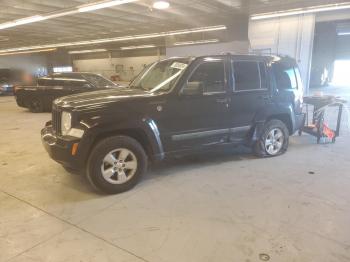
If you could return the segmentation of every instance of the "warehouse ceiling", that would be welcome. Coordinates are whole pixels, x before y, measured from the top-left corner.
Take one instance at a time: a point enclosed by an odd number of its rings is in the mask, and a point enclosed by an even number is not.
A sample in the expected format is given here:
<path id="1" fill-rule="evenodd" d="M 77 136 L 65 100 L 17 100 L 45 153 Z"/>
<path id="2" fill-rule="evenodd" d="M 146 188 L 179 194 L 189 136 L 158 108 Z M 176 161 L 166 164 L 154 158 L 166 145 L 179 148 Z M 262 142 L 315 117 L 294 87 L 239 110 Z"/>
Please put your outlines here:
<path id="1" fill-rule="evenodd" d="M 26 46 L 58 43 L 134 35 L 162 32 L 217 25 L 226 25 L 233 32 L 237 29 L 237 33 L 226 34 L 222 32 L 216 32 L 178 37 L 187 40 L 192 37 L 205 38 L 216 37 L 228 41 L 228 35 L 233 39 L 243 37 L 247 37 L 246 34 L 249 14 L 277 11 L 288 9 L 326 4 L 332 4 L 345 1 L 329 0 L 190 0 L 170 0 L 171 8 L 164 10 L 152 10 L 152 0 L 141 0 L 140 1 L 86 13 L 80 13 L 0 30 L 0 50 L 10 48 Z M 86 0 L 0 0 L 0 23 L 6 22 L 26 17 L 61 11 L 91 2 Z M 243 33 L 238 28 L 244 28 Z M 163 41 L 158 38 L 158 42 Z"/>

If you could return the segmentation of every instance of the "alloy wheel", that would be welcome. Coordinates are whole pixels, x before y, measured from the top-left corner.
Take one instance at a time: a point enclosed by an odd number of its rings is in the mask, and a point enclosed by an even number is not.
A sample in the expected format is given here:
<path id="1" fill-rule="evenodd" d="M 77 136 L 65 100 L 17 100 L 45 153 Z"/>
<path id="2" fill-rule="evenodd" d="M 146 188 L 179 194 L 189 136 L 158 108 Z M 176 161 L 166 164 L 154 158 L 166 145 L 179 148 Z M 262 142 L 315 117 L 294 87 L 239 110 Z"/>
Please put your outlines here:
<path id="1" fill-rule="evenodd" d="M 268 134 L 265 140 L 265 146 L 266 152 L 270 155 L 277 155 L 281 150 L 283 146 L 284 140 L 284 135 L 281 129 L 277 128 L 273 128 Z"/>
<path id="2" fill-rule="evenodd" d="M 135 174 L 137 170 L 138 163 L 135 154 L 131 151 L 125 148 L 119 148 L 121 149 L 116 149 L 110 152 L 104 157 L 103 162 L 101 166 L 101 170 L 103 178 L 108 182 L 112 184 L 123 184 L 129 181 Z"/>

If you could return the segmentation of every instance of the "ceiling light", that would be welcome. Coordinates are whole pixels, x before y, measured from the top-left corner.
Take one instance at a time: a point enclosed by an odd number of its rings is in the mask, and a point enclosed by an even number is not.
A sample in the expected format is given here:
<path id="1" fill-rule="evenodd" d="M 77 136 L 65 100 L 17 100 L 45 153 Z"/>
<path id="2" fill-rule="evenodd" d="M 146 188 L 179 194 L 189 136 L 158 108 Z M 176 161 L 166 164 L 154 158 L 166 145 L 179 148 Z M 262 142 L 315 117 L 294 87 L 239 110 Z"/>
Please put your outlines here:
<path id="1" fill-rule="evenodd" d="M 50 49 L 46 49 L 36 50 L 28 51 L 12 52 L 2 52 L 1 51 L 0 56 L 12 55 L 27 54 L 36 53 L 45 52 L 49 52 L 56 51 L 56 48 L 52 48 Z"/>
<path id="2" fill-rule="evenodd" d="M 139 0 L 114 0 L 112 1 L 105 1 L 99 2 L 92 4 L 80 6 L 78 8 L 79 12 L 88 12 L 100 9 L 107 8 L 114 6 L 120 5 L 132 2 L 135 2 Z"/>
<path id="3" fill-rule="evenodd" d="M 70 51 L 67 53 L 72 54 L 77 54 L 92 53 L 101 52 L 105 52 L 108 50 L 106 49 L 93 49 L 91 50 L 82 50 Z"/>
<path id="4" fill-rule="evenodd" d="M 106 8 L 113 6 L 120 5 L 132 2 L 135 2 L 139 0 L 112 0 L 114 1 L 108 0 L 110 1 L 101 1 L 93 3 L 91 3 L 87 5 L 82 5 L 69 9 L 65 9 L 60 12 L 54 12 L 48 13 L 44 15 L 37 15 L 16 20 L 7 22 L 0 24 L 0 30 L 9 28 L 25 24 L 51 19 L 64 16 L 71 15 L 81 12 L 87 12 L 99 9 Z"/>
<path id="5" fill-rule="evenodd" d="M 15 19 L 14 24 L 18 25 L 22 25 L 31 23 L 45 20 L 46 19 L 45 17 L 40 15 L 36 15 L 36 16 L 29 17 L 21 19 L 16 20 Z"/>
<path id="6" fill-rule="evenodd" d="M 350 32 L 338 32 L 338 36 L 346 36 L 350 35 Z"/>
<path id="7" fill-rule="evenodd" d="M 5 29 L 16 26 L 15 23 L 11 22 L 7 22 L 7 23 L 0 24 L 0 30 L 3 29 Z"/>
<path id="8" fill-rule="evenodd" d="M 142 45 L 138 46 L 134 46 L 120 47 L 121 50 L 127 50 L 136 49 L 140 49 L 153 48 L 157 46 L 154 45 Z"/>
<path id="9" fill-rule="evenodd" d="M 295 9 L 278 12 L 267 13 L 261 14 L 255 14 L 251 16 L 251 20 L 258 20 L 272 18 L 289 16 L 296 15 L 311 13 L 312 13 L 341 10 L 346 9 L 350 9 L 350 4 L 348 3 L 345 3 L 341 4 L 337 4 L 329 5 L 317 6 L 301 9 Z"/>
<path id="10" fill-rule="evenodd" d="M 153 8 L 157 9 L 162 10 L 169 8 L 170 4 L 169 2 L 165 1 L 155 1 L 153 4 Z"/>
<path id="11" fill-rule="evenodd" d="M 175 46 L 187 45 L 202 44 L 211 43 L 215 43 L 219 42 L 219 39 L 210 39 L 206 40 L 202 40 L 194 41 L 178 42 L 174 43 Z"/>
<path id="12" fill-rule="evenodd" d="M 20 25 L 28 24 L 31 23 L 46 20 L 46 18 L 40 15 L 36 15 L 36 16 L 29 17 L 21 19 L 15 20 L 14 21 L 1 24 L 0 25 L 0 29 L 4 29 L 14 27 Z"/>
<path id="13" fill-rule="evenodd" d="M 202 27 L 189 29 L 172 31 L 164 32 L 149 34 L 135 35 L 127 36 L 112 38 L 99 39 L 82 41 L 65 43 L 51 44 L 31 46 L 15 48 L 7 49 L 0 50 L 0 54 L 3 52 L 12 52 L 30 50 L 49 48 L 63 47 L 70 46 L 77 46 L 97 44 L 103 43 L 114 42 L 128 41 L 133 40 L 145 39 L 163 37 L 177 35 L 196 33 L 203 32 L 215 31 L 224 30 L 228 28 L 224 25 L 218 25 L 216 26 Z"/>

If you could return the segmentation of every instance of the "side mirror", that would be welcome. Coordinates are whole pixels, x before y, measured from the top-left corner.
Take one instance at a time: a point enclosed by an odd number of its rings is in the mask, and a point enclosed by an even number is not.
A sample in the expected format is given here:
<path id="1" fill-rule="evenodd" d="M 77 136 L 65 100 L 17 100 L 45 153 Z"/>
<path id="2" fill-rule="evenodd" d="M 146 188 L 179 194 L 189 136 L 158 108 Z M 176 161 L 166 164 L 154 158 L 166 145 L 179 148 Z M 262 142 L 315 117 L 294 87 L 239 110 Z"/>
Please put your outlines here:
<path id="1" fill-rule="evenodd" d="M 198 81 L 194 81 L 196 82 L 188 82 L 186 86 L 183 89 L 181 93 L 182 95 L 191 96 L 195 95 L 199 95 L 203 94 L 204 89 L 203 88 L 203 83 Z"/>

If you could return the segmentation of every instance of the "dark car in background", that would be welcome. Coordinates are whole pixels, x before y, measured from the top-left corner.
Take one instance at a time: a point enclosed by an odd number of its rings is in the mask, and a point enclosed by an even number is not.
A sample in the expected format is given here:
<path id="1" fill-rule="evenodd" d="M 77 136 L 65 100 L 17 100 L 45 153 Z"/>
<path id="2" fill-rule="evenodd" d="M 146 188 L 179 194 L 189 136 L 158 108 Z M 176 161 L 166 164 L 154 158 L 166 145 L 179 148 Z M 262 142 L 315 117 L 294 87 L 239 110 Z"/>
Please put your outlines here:
<path id="1" fill-rule="evenodd" d="M 56 73 L 45 77 L 38 78 L 36 85 L 28 86 L 16 86 L 14 93 L 18 106 L 26 108 L 35 113 L 47 111 L 51 111 L 52 103 L 54 100 L 60 97 L 80 93 L 120 87 L 118 85 L 98 74 L 88 73 Z"/>
<path id="2" fill-rule="evenodd" d="M 24 70 L 14 69 L 0 68 L 0 95 L 9 95 L 13 94 L 13 90 L 16 85 L 23 84 L 30 80 L 31 76 L 23 71 Z"/>

